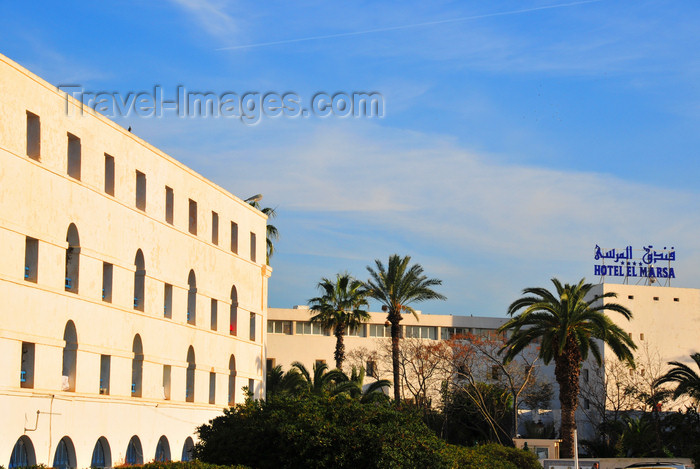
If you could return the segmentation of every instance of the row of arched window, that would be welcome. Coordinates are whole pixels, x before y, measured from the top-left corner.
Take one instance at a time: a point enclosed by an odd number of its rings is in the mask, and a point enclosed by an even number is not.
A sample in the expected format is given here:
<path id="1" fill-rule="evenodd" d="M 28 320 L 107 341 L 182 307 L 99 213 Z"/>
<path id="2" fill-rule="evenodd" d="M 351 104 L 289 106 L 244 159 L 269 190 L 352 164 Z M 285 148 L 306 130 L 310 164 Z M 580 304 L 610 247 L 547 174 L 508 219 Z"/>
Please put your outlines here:
<path id="1" fill-rule="evenodd" d="M 80 240 L 76 224 L 70 224 L 66 238 L 68 245 L 65 258 L 65 290 L 77 294 L 79 290 L 80 270 Z M 138 249 L 134 258 L 133 310 L 145 311 L 145 302 L 146 290 L 145 286 L 146 270 L 146 263 L 142 250 Z M 24 277 L 27 281 L 36 283 L 38 279 L 38 240 L 27 236 L 25 248 L 25 266 Z M 188 286 L 186 318 L 188 324 L 197 325 L 197 282 L 194 270 L 190 270 L 187 282 Z M 237 290 L 234 284 L 230 291 L 229 334 L 238 336 L 238 297 Z M 105 262 L 103 266 L 102 291 L 102 301 L 112 303 L 113 265 Z M 163 305 L 163 317 L 172 318 L 172 298 L 173 286 L 165 283 Z M 212 298 L 210 304 L 210 328 L 218 331 L 218 300 Z M 256 341 L 255 313 L 250 313 L 250 331 L 249 340 Z"/>
<path id="2" fill-rule="evenodd" d="M 134 434 L 128 443 L 123 463 L 129 465 L 139 465 L 149 461 L 164 462 L 172 461 L 169 441 L 165 435 L 161 436 L 157 444 L 153 458 L 145 458 L 141 442 L 138 436 Z M 33 466 L 37 466 L 36 453 L 32 441 L 27 435 L 22 435 L 17 441 L 13 448 L 8 467 L 9 469 Z M 79 467 L 74 445 L 70 437 L 64 436 L 58 443 L 55 450 L 52 465 L 56 469 L 70 469 L 87 466 L 82 461 Z M 97 440 L 93 450 L 89 467 L 94 468 L 109 468 L 113 466 L 111 450 L 108 440 L 103 436 Z M 184 443 L 180 459 L 185 462 L 191 460 L 194 444 L 191 437 L 187 437 Z"/>
<path id="3" fill-rule="evenodd" d="M 64 344 L 62 355 L 62 376 L 61 391 L 76 391 L 76 383 L 78 337 L 74 322 L 69 320 L 65 327 L 63 336 Z M 133 339 L 132 348 L 131 397 L 143 397 L 143 374 L 144 350 L 141 336 L 137 333 Z M 33 387 L 34 378 L 34 344 L 23 342 L 22 346 L 20 382 L 22 387 Z M 195 402 L 195 372 L 197 368 L 194 347 L 189 345 L 186 358 L 187 362 L 185 386 L 185 402 Z M 99 393 L 103 395 L 109 395 L 111 387 L 111 355 L 100 355 Z M 235 402 L 236 390 L 236 362 L 235 357 L 232 353 L 229 360 L 228 386 L 227 403 L 232 406 Z M 171 365 L 163 365 L 162 384 L 162 396 L 149 396 L 154 398 L 171 399 Z M 216 405 L 216 373 L 212 370 L 209 374 L 209 391 L 208 402 Z"/>

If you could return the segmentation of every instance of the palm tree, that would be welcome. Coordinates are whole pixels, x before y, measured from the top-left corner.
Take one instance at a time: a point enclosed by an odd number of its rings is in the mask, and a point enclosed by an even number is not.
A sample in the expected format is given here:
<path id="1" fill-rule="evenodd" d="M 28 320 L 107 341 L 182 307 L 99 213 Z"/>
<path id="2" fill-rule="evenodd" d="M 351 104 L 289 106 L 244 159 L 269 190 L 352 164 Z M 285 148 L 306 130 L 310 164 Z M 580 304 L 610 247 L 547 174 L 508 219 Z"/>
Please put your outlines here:
<path id="1" fill-rule="evenodd" d="M 348 328 L 358 327 L 364 321 L 370 318 L 369 312 L 360 308 L 369 306 L 366 300 L 367 293 L 363 282 L 356 280 L 347 273 L 337 274 L 334 280 L 323 277 L 317 286 L 323 295 L 309 300 L 312 316 L 311 321 L 319 323 L 322 327 L 333 330 L 336 340 L 336 346 L 334 356 L 336 363 L 336 368 L 341 369 L 345 356 L 344 338 Z"/>
<path id="2" fill-rule="evenodd" d="M 316 362 L 313 366 L 311 374 L 308 370 L 301 362 L 296 361 L 292 363 L 292 368 L 298 370 L 302 377 L 302 388 L 304 392 L 315 395 L 322 395 L 332 391 L 336 382 L 343 381 L 343 373 L 339 370 L 334 370 L 328 371 L 328 367 L 326 363 L 322 362 Z"/>
<path id="3" fill-rule="evenodd" d="M 270 259 L 274 253 L 274 244 L 279 238 L 279 232 L 277 228 L 269 223 L 269 220 L 274 219 L 277 214 L 275 208 L 268 207 L 262 208 L 261 207 L 258 201 L 252 200 L 249 205 L 263 212 L 268 218 L 268 222 L 266 226 L 266 262 L 269 266 Z"/>
<path id="4" fill-rule="evenodd" d="M 442 284 L 441 280 L 425 276 L 422 266 L 418 264 L 409 265 L 411 260 L 410 256 L 401 257 L 396 254 L 389 256 L 389 261 L 386 268 L 380 260 L 375 260 L 376 270 L 371 267 L 366 266 L 371 278 L 367 281 L 368 295 L 381 303 L 383 311 L 387 312 L 387 319 L 391 326 L 392 356 L 394 391 L 395 402 L 399 402 L 401 398 L 400 385 L 399 345 L 400 333 L 400 322 L 402 318 L 402 313 L 407 312 L 411 313 L 418 318 L 415 310 L 408 304 L 436 299 L 443 300 L 447 297 L 434 291 L 432 287 Z"/>
<path id="5" fill-rule="evenodd" d="M 559 386 L 559 398 L 561 406 L 561 458 L 573 458 L 574 431 L 576 427 L 575 414 L 578 403 L 580 366 L 590 352 L 600 366 L 602 360 L 600 346 L 596 339 L 603 341 L 619 359 L 634 366 L 632 350 L 637 349 L 630 336 L 605 315 L 605 311 L 612 311 L 622 314 L 628 321 L 633 315 L 627 308 L 616 303 L 607 303 L 603 299 L 616 297 L 616 293 L 610 292 L 586 298 L 594 285 L 584 283 L 584 278 L 576 285 L 562 284 L 555 278 L 551 280 L 556 289 L 556 295 L 544 288 L 527 288 L 523 290 L 524 296 L 511 304 L 507 312 L 512 318 L 499 328 L 499 332 L 512 331 L 502 350 L 505 354 L 504 363 L 511 362 L 523 349 L 541 339 L 539 355 L 547 365 L 553 359 L 555 363 L 555 376 Z"/>
<path id="6" fill-rule="evenodd" d="M 306 381 L 298 369 L 292 368 L 285 373 L 282 369 L 282 365 L 278 365 L 267 372 L 266 391 L 266 397 L 268 400 L 273 399 L 279 395 L 299 395 L 306 387 Z"/>
<path id="7" fill-rule="evenodd" d="M 351 398 L 359 399 L 361 403 L 376 402 L 381 402 L 389 399 L 382 389 L 391 386 L 391 381 L 384 379 L 377 380 L 371 383 L 365 388 L 364 385 L 365 370 L 362 366 L 359 371 L 353 366 L 350 377 L 338 370 L 333 370 L 340 372 L 345 379 L 339 378 L 333 391 L 333 396 L 344 393 L 348 394 Z"/>
<path id="8" fill-rule="evenodd" d="M 674 400 L 684 395 L 686 395 L 695 401 L 696 406 L 700 406 L 700 375 L 693 370 L 686 364 L 676 361 L 669 362 L 669 364 L 675 366 L 656 381 L 656 386 L 666 383 L 678 383 L 673 393 Z M 700 353 L 697 352 L 690 355 L 697 365 L 700 370 Z"/>

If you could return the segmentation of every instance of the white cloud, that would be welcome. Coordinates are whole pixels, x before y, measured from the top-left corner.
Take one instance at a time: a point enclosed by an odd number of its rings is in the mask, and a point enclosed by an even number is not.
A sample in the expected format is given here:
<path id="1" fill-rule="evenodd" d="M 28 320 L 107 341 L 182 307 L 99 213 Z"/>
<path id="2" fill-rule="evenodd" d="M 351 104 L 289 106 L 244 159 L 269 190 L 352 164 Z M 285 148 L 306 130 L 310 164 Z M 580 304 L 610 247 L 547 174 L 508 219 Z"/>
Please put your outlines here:
<path id="1" fill-rule="evenodd" d="M 450 139 L 439 136 L 383 128 L 376 130 L 359 127 L 349 130 L 333 126 L 319 126 L 315 132 L 301 136 L 295 144 L 273 153 L 250 149 L 247 158 L 236 163 L 236 173 L 260 175 L 247 183 L 265 188 L 266 200 L 283 202 L 285 209 L 301 213 L 324 212 L 329 218 L 350 217 L 379 227 L 458 246 L 457 250 L 490 252 L 518 259 L 540 258 L 545 255 L 558 259 L 580 259 L 580 248 L 591 249 L 596 243 L 673 242 L 690 247 L 700 227 L 697 211 L 700 199 L 697 193 L 667 189 L 633 182 L 600 171 L 578 172 L 514 165 L 488 159 L 459 147 Z"/>
<path id="2" fill-rule="evenodd" d="M 228 151 L 208 153 L 203 174 L 240 196 L 263 192 L 265 204 L 278 207 L 279 217 L 275 221 L 282 234 L 273 266 L 279 266 L 271 286 L 271 305 L 280 306 L 296 303 L 313 294 L 311 289 L 320 276 L 347 269 L 361 277 L 370 261 L 393 253 L 410 254 L 431 274 L 442 278 L 449 303 L 425 306 L 426 311 L 500 314 L 524 286 L 546 285 L 552 275 L 571 282 L 585 276 L 592 280 L 592 255 L 595 244 L 611 247 L 652 244 L 673 244 L 679 253 L 677 286 L 692 286 L 692 279 L 700 277 L 700 254 L 696 248 L 696 236 L 700 229 L 700 194 L 634 182 L 606 173 L 604 168 L 593 168 L 589 171 L 558 170 L 510 163 L 465 149 L 452 137 L 383 127 L 364 122 L 318 121 L 266 122 L 254 129 L 239 131 L 249 136 L 241 143 L 237 122 L 209 125 L 207 135 Z M 198 162 L 180 148 L 175 157 Z M 200 155 L 202 148 L 191 148 L 191 155 Z M 298 291 L 299 284 L 309 285 L 309 291 Z M 300 298 L 287 299 L 296 290 Z"/>
<path id="3" fill-rule="evenodd" d="M 238 21 L 226 10 L 231 6 L 222 1 L 212 0 L 170 0 L 187 11 L 205 32 L 227 44 L 240 32 L 240 26 Z"/>

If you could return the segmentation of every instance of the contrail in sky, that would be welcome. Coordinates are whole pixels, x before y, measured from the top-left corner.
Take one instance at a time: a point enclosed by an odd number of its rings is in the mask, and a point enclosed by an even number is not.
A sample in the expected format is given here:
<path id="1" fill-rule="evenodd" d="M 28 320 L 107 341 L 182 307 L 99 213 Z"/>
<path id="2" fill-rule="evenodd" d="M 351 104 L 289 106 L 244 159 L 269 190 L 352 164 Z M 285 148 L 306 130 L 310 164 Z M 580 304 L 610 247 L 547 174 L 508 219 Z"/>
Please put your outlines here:
<path id="1" fill-rule="evenodd" d="M 515 15 L 544 10 L 569 7 L 586 4 L 602 2 L 604 0 L 585 0 L 573 2 L 557 4 L 510 11 L 447 19 L 407 25 L 381 28 L 351 32 L 306 37 L 300 38 L 233 46 L 219 48 L 215 50 L 237 50 L 295 43 L 336 38 L 356 36 L 375 33 L 403 30 L 407 29 L 451 23 L 480 19 L 493 17 Z"/>

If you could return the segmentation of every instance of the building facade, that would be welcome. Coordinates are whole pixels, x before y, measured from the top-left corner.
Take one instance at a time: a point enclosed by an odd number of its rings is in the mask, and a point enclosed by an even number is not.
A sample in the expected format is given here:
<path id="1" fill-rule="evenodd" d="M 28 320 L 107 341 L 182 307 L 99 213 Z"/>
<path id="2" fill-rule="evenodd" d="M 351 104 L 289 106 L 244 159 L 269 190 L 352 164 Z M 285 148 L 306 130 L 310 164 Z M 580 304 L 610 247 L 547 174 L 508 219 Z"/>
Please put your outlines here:
<path id="1" fill-rule="evenodd" d="M 310 322 L 311 312 L 307 306 L 298 305 L 292 308 L 269 308 L 267 326 L 267 369 L 281 364 L 284 370 L 289 369 L 294 361 L 299 361 L 309 369 L 317 362 L 327 363 L 330 369 L 335 366 L 334 354 L 336 339 L 333 334 Z M 496 330 L 505 322 L 504 318 L 451 315 L 432 315 L 422 314 L 419 310 L 417 317 L 410 314 L 404 315 L 401 324 L 403 337 L 431 340 L 450 339 L 454 334 L 464 335 L 468 334 L 496 336 Z M 370 312 L 371 319 L 356 329 L 350 330 L 344 338 L 346 355 L 357 349 L 363 348 L 372 351 L 379 351 L 390 337 L 390 328 L 386 323 L 386 313 L 378 312 Z"/>
<path id="2" fill-rule="evenodd" d="M 621 366 L 607 346 L 602 347 L 603 367 L 598 367 L 592 356 L 583 363 L 581 373 L 581 392 L 577 418 L 581 438 L 592 438 L 601 419 L 601 412 L 613 410 L 618 389 L 610 375 L 615 372 L 624 373 L 625 383 L 642 381 L 668 369 L 668 361 L 679 361 L 694 367 L 690 354 L 700 351 L 700 289 L 603 283 L 595 286 L 589 294 L 593 296 L 613 292 L 618 296 L 603 301 L 619 303 L 633 311 L 633 318 L 630 322 L 617 313 L 608 313 L 609 317 L 632 337 L 638 348 L 636 369 Z M 305 305 L 289 309 L 270 308 L 267 325 L 268 339 L 267 368 L 281 364 L 286 371 L 294 361 L 299 361 L 310 369 L 316 361 L 326 362 L 331 369 L 335 363 L 333 355 L 336 340 L 333 335 L 310 323 L 311 313 Z M 421 314 L 416 318 L 409 314 L 404 316 L 402 323 L 403 337 L 417 337 L 429 342 L 448 339 L 455 334 L 473 334 L 477 336 L 492 336 L 508 318 Z M 386 313 L 370 313 L 371 319 L 345 337 L 346 357 L 359 349 L 378 350 L 386 346 L 386 338 L 390 337 L 389 328 L 385 326 Z M 554 362 L 546 366 L 539 361 L 539 377 L 552 383 L 555 392 L 549 409 L 535 409 L 523 412 L 521 422 L 526 419 L 558 425 L 560 417 L 557 382 L 554 377 Z M 683 402 L 671 402 L 662 410 L 672 410 L 683 406 Z M 629 407 L 633 402 L 622 403 L 618 398 L 622 410 L 636 410 Z M 380 378 L 391 378 L 390 373 L 386 373 Z M 371 368 L 372 364 L 364 363 L 365 368 Z M 655 366 L 656 370 L 650 370 L 650 364 Z"/>
<path id="3" fill-rule="evenodd" d="M 272 270 L 265 263 L 265 215 L 103 116 L 87 108 L 4 56 L 0 56 L 0 243 L 5 249 L 0 259 L 0 401 L 4 423 L 0 428 L 0 465 L 8 467 L 39 463 L 55 467 L 109 467 L 116 464 L 187 458 L 195 439 L 195 427 L 220 414 L 225 406 L 244 400 L 243 387 L 247 386 L 256 398 L 264 395 L 265 338 L 267 283 Z"/>

